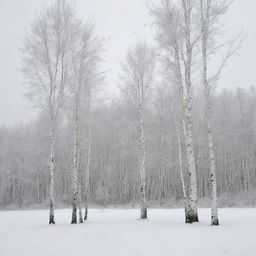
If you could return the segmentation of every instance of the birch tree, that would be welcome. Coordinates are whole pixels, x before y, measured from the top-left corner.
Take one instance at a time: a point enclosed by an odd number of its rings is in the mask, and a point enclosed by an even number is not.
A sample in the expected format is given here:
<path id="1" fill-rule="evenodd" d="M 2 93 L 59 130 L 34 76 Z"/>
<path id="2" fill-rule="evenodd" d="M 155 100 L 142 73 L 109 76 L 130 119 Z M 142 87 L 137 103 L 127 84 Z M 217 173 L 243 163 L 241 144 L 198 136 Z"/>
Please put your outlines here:
<path id="1" fill-rule="evenodd" d="M 160 7 L 153 7 L 151 11 L 154 17 L 154 22 L 156 29 L 156 35 L 160 46 L 164 53 L 163 56 L 164 63 L 169 71 L 174 77 L 174 81 L 180 93 L 180 97 L 183 111 L 183 129 L 186 147 L 186 152 L 189 176 L 189 190 L 187 215 L 186 219 L 188 223 L 198 222 L 197 203 L 197 184 L 196 169 L 194 149 L 193 131 L 192 108 L 192 77 L 193 51 L 198 41 L 198 32 L 196 28 L 194 19 L 195 13 L 196 1 L 181 0 L 176 4 L 168 0 L 163 0 L 160 5 Z"/>
<path id="2" fill-rule="evenodd" d="M 84 89 L 83 93 L 83 97 L 84 111 L 85 115 L 84 117 L 86 125 L 86 138 L 87 136 L 86 145 L 86 154 L 87 156 L 85 168 L 85 189 L 84 187 L 85 196 L 84 200 L 85 206 L 84 220 L 87 220 L 88 216 L 88 206 L 90 191 L 90 181 L 91 159 L 91 150 L 92 146 L 91 133 L 91 128 L 92 124 L 91 117 L 91 112 L 92 98 L 97 90 L 98 85 L 101 84 L 104 79 L 104 72 L 100 72 L 100 64 L 102 61 L 101 54 L 104 45 L 104 41 L 100 39 L 96 36 L 94 27 L 92 26 L 89 32 L 88 37 L 88 55 L 86 72 L 86 80 Z"/>
<path id="3" fill-rule="evenodd" d="M 139 192 L 140 196 L 140 203 L 141 219 L 147 219 L 146 192 L 146 165 L 145 144 L 144 123 L 144 119 L 143 115 L 147 93 L 149 88 L 152 84 L 154 67 L 155 66 L 154 55 L 153 51 L 145 42 L 137 41 L 134 46 L 134 47 L 129 50 L 126 58 L 126 62 L 123 66 L 123 80 L 127 90 L 133 99 L 134 105 L 136 109 L 137 119 L 137 123 L 139 134 L 139 139 L 138 160 L 139 164 L 140 184 Z"/>
<path id="4" fill-rule="evenodd" d="M 216 167 L 213 140 L 212 110 L 212 100 L 213 88 L 221 72 L 227 61 L 238 48 L 236 45 L 240 36 L 229 43 L 229 48 L 218 70 L 214 76 L 210 77 L 208 73 L 209 65 L 209 58 L 211 51 L 216 52 L 216 37 L 219 31 L 219 20 L 222 15 L 226 13 L 227 9 L 228 9 L 229 1 L 205 0 L 200 0 L 200 15 L 201 37 L 201 44 L 202 66 L 202 82 L 204 89 L 204 94 L 206 106 L 206 117 L 207 125 L 208 145 L 209 163 L 210 171 L 210 180 L 211 202 L 211 225 L 219 225 L 218 215 L 217 196 Z"/>
<path id="5" fill-rule="evenodd" d="M 50 184 L 49 188 L 50 206 L 49 224 L 55 224 L 54 213 L 54 183 L 55 163 L 56 159 L 55 152 L 55 144 L 56 126 L 58 115 L 63 103 L 65 92 L 70 57 L 69 46 L 71 39 L 71 33 L 73 25 L 73 12 L 71 6 L 64 1 L 66 0 L 57 0 L 51 7 L 42 10 L 42 11 L 35 20 L 31 27 L 31 31 L 24 42 L 23 57 L 23 70 L 27 77 L 27 82 L 30 86 L 28 91 L 28 95 L 36 105 L 41 107 L 47 111 L 49 115 L 49 119 L 50 161 L 49 165 L 50 173 Z"/>
<path id="6" fill-rule="evenodd" d="M 155 20 L 155 24 L 157 28 L 157 40 L 161 48 L 161 52 L 163 52 L 163 55 L 161 55 L 165 68 L 167 72 L 167 78 L 173 86 L 172 90 L 176 96 L 172 103 L 173 107 L 172 109 L 175 114 L 174 120 L 176 133 L 178 141 L 178 148 L 179 168 L 182 188 L 184 200 L 185 212 L 185 220 L 186 224 L 189 220 L 188 215 L 188 197 L 186 192 L 188 185 L 186 186 L 184 179 L 182 158 L 181 137 L 181 132 L 182 130 L 184 137 L 187 131 L 185 123 L 186 111 L 185 107 L 186 97 L 185 93 L 186 89 L 184 83 L 184 68 L 182 65 L 182 59 L 184 62 L 184 55 L 183 51 L 184 37 L 181 26 L 181 15 L 178 6 L 172 5 L 170 1 L 162 1 L 161 7 L 156 7 L 151 10 L 154 16 Z"/>
<path id="7" fill-rule="evenodd" d="M 212 21 L 210 16 L 212 7 L 212 0 L 205 0 L 207 1 L 200 0 L 201 25 L 202 38 L 201 43 L 202 41 L 202 81 L 204 88 L 204 92 L 206 104 L 206 113 L 208 132 L 208 150 L 209 154 L 210 176 L 210 180 L 211 202 L 211 225 L 219 225 L 218 217 L 217 200 L 217 191 L 215 163 L 215 156 L 213 146 L 213 135 L 211 115 L 211 88 L 208 81 L 208 75 L 207 71 L 208 65 L 208 52 L 207 54 L 209 36 L 210 30 L 210 26 L 212 25 Z"/>
<path id="8" fill-rule="evenodd" d="M 193 135 L 192 114 L 192 87 L 191 72 L 193 57 L 193 50 L 197 39 L 192 40 L 192 33 L 191 35 L 192 27 L 192 16 L 194 5 L 194 1 L 186 0 L 182 0 L 182 6 L 184 23 L 185 43 L 185 53 L 183 57 L 183 61 L 185 70 L 184 75 L 185 79 L 185 91 L 186 89 L 185 98 L 185 137 L 188 167 L 190 182 L 188 209 L 188 223 L 198 222 L 197 203 L 197 188 L 196 167 L 195 160 Z"/>
<path id="9" fill-rule="evenodd" d="M 79 189 L 78 179 L 81 147 L 81 137 L 80 124 L 82 120 L 80 112 L 85 108 L 87 111 L 87 115 L 84 121 L 90 123 L 90 118 L 88 104 L 90 100 L 91 87 L 93 79 L 96 80 L 97 66 L 99 62 L 99 52 L 101 45 L 94 32 L 94 28 L 91 24 L 88 23 L 78 26 L 72 45 L 73 59 L 72 65 L 73 69 L 73 75 L 72 86 L 74 105 L 74 144 L 73 167 L 73 186 L 72 217 L 71 224 L 77 223 L 77 208 L 79 208 L 79 221 L 83 222 L 82 212 L 80 204 L 81 192 Z M 86 194 L 88 191 L 88 185 L 89 175 L 88 171 L 89 167 L 87 163 L 86 170 L 86 180 L 85 184 L 86 188 Z M 88 139 L 88 152 L 87 161 L 90 161 L 90 143 Z M 81 104 L 86 105 L 84 108 Z"/>

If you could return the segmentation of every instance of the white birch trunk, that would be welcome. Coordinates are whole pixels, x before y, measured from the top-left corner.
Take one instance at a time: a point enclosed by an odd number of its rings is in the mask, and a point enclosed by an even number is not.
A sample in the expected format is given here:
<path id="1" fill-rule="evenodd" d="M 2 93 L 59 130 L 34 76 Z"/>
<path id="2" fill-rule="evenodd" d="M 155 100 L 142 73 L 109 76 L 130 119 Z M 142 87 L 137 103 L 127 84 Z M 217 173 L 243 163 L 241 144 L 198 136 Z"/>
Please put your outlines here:
<path id="1" fill-rule="evenodd" d="M 88 216 L 88 202 L 90 190 L 90 173 L 91 155 L 91 124 L 90 107 L 90 101 L 91 99 L 90 90 L 89 88 L 88 95 L 88 141 L 87 158 L 86 172 L 85 185 L 85 211 L 84 220 L 87 220 Z"/>
<path id="2" fill-rule="evenodd" d="M 186 90 L 185 101 L 185 138 L 188 166 L 190 185 L 189 193 L 188 212 L 188 223 L 198 222 L 197 201 L 197 182 L 196 171 L 195 158 L 193 144 L 193 137 L 192 130 L 193 132 L 192 119 L 192 105 L 191 76 L 192 54 L 192 50 L 193 48 L 191 42 L 191 12 L 193 3 L 186 0 L 182 0 L 183 4 L 184 14 L 185 27 L 186 45 L 186 57 L 184 62 L 185 66 L 185 86 Z"/>
<path id="3" fill-rule="evenodd" d="M 201 18 L 202 40 L 202 82 L 204 87 L 204 91 L 206 106 L 206 114 L 208 130 L 208 152 L 209 156 L 210 176 L 210 182 L 211 204 L 211 225 L 219 225 L 218 215 L 217 196 L 216 170 L 215 165 L 215 158 L 213 144 L 213 135 L 211 115 L 211 89 L 208 80 L 207 51 L 207 47 L 209 32 L 209 11 L 211 6 L 209 1 L 204 5 L 203 0 L 200 1 L 201 13 Z"/>
<path id="4" fill-rule="evenodd" d="M 81 197 L 82 193 L 81 182 L 79 182 L 78 185 L 78 207 L 79 219 L 79 223 L 83 223 L 83 216 L 81 204 Z M 79 177 L 81 177 L 80 162 L 81 157 L 80 153 L 80 149 L 78 155 L 78 173 Z M 79 150 L 79 147 L 78 148 Z"/>
<path id="5" fill-rule="evenodd" d="M 188 210 L 188 223 L 198 222 L 197 203 L 197 184 L 196 171 L 195 160 L 193 144 L 192 129 L 192 98 L 190 95 L 191 93 L 187 91 L 188 94 L 187 99 L 185 118 L 185 134 L 186 152 L 187 156 L 188 166 L 190 185 L 189 193 Z"/>
<path id="6" fill-rule="evenodd" d="M 159 143 L 161 143 L 160 150 L 160 202 L 161 206 L 163 205 L 164 195 L 164 134 L 163 123 L 161 123 L 161 139 L 160 137 L 161 142 Z"/>
<path id="7" fill-rule="evenodd" d="M 184 199 L 185 217 L 185 223 L 189 222 L 188 221 L 187 217 L 188 219 L 187 212 L 188 212 L 187 205 L 187 196 L 185 183 L 184 179 L 183 170 L 182 151 L 181 144 L 181 140 L 180 133 L 179 131 L 177 117 L 175 120 L 175 124 L 176 132 L 178 140 L 178 148 L 179 162 L 179 166 L 181 181 L 183 195 Z"/>
<path id="8" fill-rule="evenodd" d="M 219 225 L 218 214 L 217 194 L 216 172 L 215 167 L 215 158 L 213 146 L 213 135 L 212 130 L 211 121 L 208 121 L 208 145 L 209 153 L 210 173 L 210 180 L 211 184 L 210 188 L 211 192 L 211 225 Z"/>
<path id="9" fill-rule="evenodd" d="M 71 224 L 76 224 L 77 222 L 77 215 L 78 197 L 78 168 L 79 162 L 78 135 L 78 94 L 76 95 L 75 110 L 75 118 L 74 137 L 74 146 L 73 165 L 73 192 L 72 211 L 72 217 Z"/>
<path id="10" fill-rule="evenodd" d="M 145 159 L 145 143 L 144 130 L 143 113 L 143 109 L 141 104 L 140 104 L 138 112 L 139 120 L 139 130 L 140 142 L 139 157 L 140 179 L 140 205 L 141 215 L 141 219 L 146 219 L 147 217 L 146 198 L 146 182 Z"/>
<path id="11" fill-rule="evenodd" d="M 78 205 L 79 211 L 79 223 L 83 223 L 83 216 L 81 204 L 81 187 L 79 190 L 79 195 L 78 193 L 79 200 L 77 201 L 79 201 Z"/>
<path id="12" fill-rule="evenodd" d="M 39 174 L 38 172 L 37 179 L 37 202 L 39 205 L 40 201 L 40 183 L 39 178 Z"/>
<path id="13" fill-rule="evenodd" d="M 186 101 L 186 97 L 184 91 L 184 87 L 182 79 L 181 66 L 180 60 L 179 53 L 180 48 L 179 47 L 177 43 L 175 46 L 175 57 L 176 73 L 178 84 L 178 94 L 179 96 L 182 119 L 182 130 L 185 138 L 187 132 L 186 131 L 187 128 L 185 124 L 186 120 L 186 106 L 185 108 Z M 188 199 L 189 199 L 187 195 L 186 189 L 183 172 L 182 156 L 181 139 L 179 130 L 178 125 L 178 112 L 176 113 L 175 122 L 175 126 L 178 140 L 178 144 L 179 164 L 182 187 L 182 189 L 184 198 L 185 218 L 185 223 L 189 223 L 188 210 Z"/>
<path id="14" fill-rule="evenodd" d="M 90 171 L 91 154 L 91 146 L 89 141 L 88 148 L 87 158 L 86 173 L 85 190 L 85 211 L 84 220 L 87 220 L 88 216 L 88 205 L 89 191 L 89 187 Z"/>
<path id="15" fill-rule="evenodd" d="M 50 201 L 50 209 L 49 220 L 49 224 L 55 224 L 54 213 L 54 180 L 55 162 L 55 118 L 53 112 L 52 115 L 51 120 L 50 139 L 50 180 L 50 189 L 49 193 Z"/>

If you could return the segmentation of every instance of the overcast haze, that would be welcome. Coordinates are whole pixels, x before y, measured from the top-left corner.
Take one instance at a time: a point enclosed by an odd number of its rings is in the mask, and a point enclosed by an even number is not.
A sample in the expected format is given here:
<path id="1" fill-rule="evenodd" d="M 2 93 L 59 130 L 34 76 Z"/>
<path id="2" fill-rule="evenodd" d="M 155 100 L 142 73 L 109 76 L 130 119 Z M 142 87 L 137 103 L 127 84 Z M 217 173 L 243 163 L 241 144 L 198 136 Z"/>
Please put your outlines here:
<path id="1" fill-rule="evenodd" d="M 23 96 L 24 90 L 22 84 L 22 76 L 19 70 L 20 66 L 20 55 L 18 50 L 21 45 L 21 40 L 29 29 L 29 25 L 42 6 L 47 6 L 53 0 L 0 0 L 0 84 L 1 88 L 0 101 L 0 125 L 5 125 L 9 126 L 21 122 L 26 122 L 35 116 L 34 111 Z M 106 90 L 110 95 L 114 94 L 119 71 L 119 65 L 125 55 L 127 49 L 136 36 L 145 35 L 150 38 L 149 26 L 145 26 L 150 22 L 146 6 L 147 0 L 128 0 L 81 0 L 76 2 L 77 8 L 80 16 L 89 16 L 94 21 L 98 34 L 102 37 L 107 39 L 104 68 L 109 71 L 106 82 Z M 255 49 L 256 43 L 256 32 L 255 28 L 256 20 L 255 12 L 256 8 L 256 2 L 253 0 L 235 0 L 228 13 L 225 18 L 227 32 L 230 36 L 238 33 L 243 27 L 246 34 L 246 38 L 238 55 L 231 59 L 228 66 L 223 74 L 218 88 L 225 88 L 248 87 L 256 83 L 256 74 L 255 70 L 256 64 L 256 53 Z"/>

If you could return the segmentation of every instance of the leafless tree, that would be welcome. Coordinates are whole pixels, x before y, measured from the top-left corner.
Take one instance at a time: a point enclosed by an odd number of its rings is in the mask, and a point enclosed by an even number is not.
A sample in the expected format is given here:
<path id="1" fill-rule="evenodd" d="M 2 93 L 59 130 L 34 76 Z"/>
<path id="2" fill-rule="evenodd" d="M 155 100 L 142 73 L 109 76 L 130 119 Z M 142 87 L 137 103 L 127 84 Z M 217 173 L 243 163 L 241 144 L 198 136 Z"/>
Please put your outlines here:
<path id="1" fill-rule="evenodd" d="M 42 11 L 35 20 L 31 27 L 31 31 L 24 42 L 23 57 L 23 70 L 27 77 L 27 82 L 30 86 L 28 91 L 28 95 L 36 105 L 46 110 L 49 114 L 49 120 L 50 126 L 49 130 L 50 146 L 50 211 L 49 224 L 55 224 L 54 213 L 54 188 L 55 158 L 55 138 L 56 124 L 59 112 L 62 106 L 65 94 L 67 80 L 70 61 L 70 50 L 69 46 L 72 38 L 72 33 L 74 22 L 74 18 L 72 8 L 65 0 L 58 0 L 50 7 L 42 10 Z"/>
<path id="2" fill-rule="evenodd" d="M 171 73 L 173 78 L 173 83 L 177 88 L 179 94 L 182 107 L 183 129 L 186 147 L 186 152 L 189 175 L 189 189 L 186 222 L 191 223 L 198 221 L 197 204 L 197 183 L 193 135 L 192 104 L 192 68 L 194 57 L 193 51 L 199 40 L 199 36 L 198 29 L 196 29 L 195 15 L 197 6 L 195 1 L 182 0 L 175 4 L 168 0 L 163 0 L 160 5 L 152 8 L 151 11 L 154 17 L 154 24 L 156 28 L 156 38 L 163 53 L 163 61 L 167 68 L 167 72 Z"/>
<path id="3" fill-rule="evenodd" d="M 140 199 L 141 219 L 147 219 L 146 194 L 146 171 L 145 146 L 144 123 L 143 112 L 144 110 L 145 102 L 149 88 L 152 84 L 155 62 L 154 52 L 145 42 L 137 41 L 133 47 L 129 50 L 127 55 L 126 62 L 123 66 L 123 81 L 128 93 L 131 95 L 136 111 L 138 123 L 139 137 L 139 143 L 138 158 L 139 162 L 140 184 Z"/>
<path id="4" fill-rule="evenodd" d="M 81 25 L 78 25 L 73 39 L 72 46 L 72 81 L 70 82 L 73 100 L 74 102 L 74 144 L 73 167 L 73 187 L 72 218 L 71 223 L 73 224 L 77 223 L 77 208 L 79 208 L 79 223 L 83 222 L 81 206 L 81 192 L 79 189 L 78 178 L 80 166 L 81 145 L 81 121 L 87 122 L 89 126 L 90 126 L 90 107 L 91 88 L 97 79 L 98 65 L 100 61 L 99 54 L 101 50 L 102 44 L 95 34 L 95 30 L 93 25 L 88 23 L 84 24 L 81 21 Z M 86 197 L 88 197 L 89 172 L 90 158 L 90 139 L 88 139 L 88 145 L 86 175 L 85 189 L 86 191 Z M 81 118 L 81 112 L 86 109 L 87 110 L 85 118 Z M 90 137 L 90 128 L 88 127 L 88 131 Z M 86 216 L 87 214 L 87 205 L 86 207 Z M 80 189 L 81 191 L 81 183 L 80 185 Z"/>

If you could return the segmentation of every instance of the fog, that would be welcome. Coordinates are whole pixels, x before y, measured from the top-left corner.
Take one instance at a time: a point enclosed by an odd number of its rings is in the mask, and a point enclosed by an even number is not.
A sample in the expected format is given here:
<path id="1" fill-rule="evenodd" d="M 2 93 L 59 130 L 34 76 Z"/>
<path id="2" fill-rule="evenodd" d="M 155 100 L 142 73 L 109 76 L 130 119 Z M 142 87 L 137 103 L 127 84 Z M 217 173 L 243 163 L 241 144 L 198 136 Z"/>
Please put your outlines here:
<path id="1" fill-rule="evenodd" d="M 33 19 L 40 10 L 42 6 L 46 6 L 54 1 L 48 0 L 32 0 L 28 1 L 12 0 L 0 0 L 0 87 L 1 91 L 0 96 L 0 125 L 10 126 L 21 122 L 26 123 L 30 120 L 35 118 L 37 113 L 23 96 L 24 92 L 23 79 L 20 69 L 21 68 L 19 47 L 21 47 L 22 40 L 28 31 L 29 26 Z M 117 90 L 118 75 L 120 71 L 120 63 L 123 59 L 130 44 L 137 37 L 147 36 L 147 40 L 152 40 L 152 34 L 147 6 L 152 2 L 144 0 L 124 0 L 120 1 L 116 0 L 78 0 L 73 2 L 75 3 L 80 17 L 88 17 L 95 22 L 97 32 L 108 41 L 105 46 L 104 61 L 104 70 L 108 72 L 104 88 L 105 96 L 109 98 L 115 97 Z M 236 36 L 243 27 L 246 36 L 239 52 L 230 60 L 228 65 L 222 75 L 218 85 L 218 89 L 226 88 L 233 89 L 239 86 L 245 88 L 255 84 L 256 78 L 255 65 L 256 67 L 256 53 L 255 49 L 256 41 L 256 32 L 255 28 L 256 20 L 255 12 L 256 8 L 256 2 L 252 0 L 235 0 L 225 18 L 224 27 L 229 37 Z"/>

